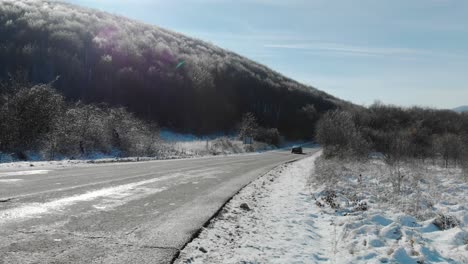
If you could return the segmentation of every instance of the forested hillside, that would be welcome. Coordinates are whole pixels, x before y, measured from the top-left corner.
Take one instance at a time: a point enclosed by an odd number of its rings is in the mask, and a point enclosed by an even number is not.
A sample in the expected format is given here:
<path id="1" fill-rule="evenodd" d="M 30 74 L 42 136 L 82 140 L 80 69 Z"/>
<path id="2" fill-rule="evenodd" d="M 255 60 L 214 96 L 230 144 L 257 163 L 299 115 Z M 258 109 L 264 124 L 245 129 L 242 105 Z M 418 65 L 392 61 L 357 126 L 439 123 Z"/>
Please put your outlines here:
<path id="1" fill-rule="evenodd" d="M 0 79 L 6 80 L 9 73 L 15 73 L 20 70 L 26 73 L 29 82 L 36 84 L 50 82 L 59 76 L 54 85 L 69 101 L 81 100 L 85 103 L 107 103 L 113 106 L 123 106 L 140 118 L 157 122 L 160 126 L 181 131 L 201 134 L 232 131 L 245 113 L 252 112 L 262 126 L 278 128 L 281 133 L 290 138 L 300 138 L 311 137 L 319 114 L 342 105 L 348 104 L 314 88 L 302 85 L 250 60 L 207 43 L 170 31 L 106 13 L 62 3 L 50 1 L 16 0 L 1 0 L 0 7 Z"/>

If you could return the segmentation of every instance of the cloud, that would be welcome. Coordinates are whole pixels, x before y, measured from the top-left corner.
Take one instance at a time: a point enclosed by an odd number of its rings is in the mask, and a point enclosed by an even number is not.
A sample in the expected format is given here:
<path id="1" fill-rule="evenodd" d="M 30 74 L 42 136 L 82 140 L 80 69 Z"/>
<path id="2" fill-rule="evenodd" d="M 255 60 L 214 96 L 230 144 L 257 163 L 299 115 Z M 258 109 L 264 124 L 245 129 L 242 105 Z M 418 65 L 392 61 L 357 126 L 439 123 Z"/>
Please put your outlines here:
<path id="1" fill-rule="evenodd" d="M 379 47 L 359 46 L 343 44 L 333 43 L 301 43 L 297 44 L 265 44 L 264 48 L 278 49 L 299 50 L 321 52 L 336 53 L 348 55 L 365 56 L 402 56 L 406 57 L 411 56 L 432 56 L 459 57 L 463 54 L 451 54 L 443 52 L 439 52 L 427 50 L 420 49 L 387 47 Z"/>
<path id="2" fill-rule="evenodd" d="M 301 4 L 305 4 L 310 2 L 310 0 L 290 0 L 286 1 L 282 0 L 185 0 L 186 2 L 203 3 L 234 3 L 253 4 L 268 5 L 281 6 L 288 5 L 288 6 Z"/>
<path id="3" fill-rule="evenodd" d="M 359 46 L 344 45 L 340 44 L 330 43 L 316 43 L 312 44 L 267 44 L 263 47 L 270 48 L 285 49 L 308 50 L 328 51 L 333 52 L 351 53 L 355 54 L 372 55 L 381 55 L 385 56 L 396 55 L 405 55 L 419 53 L 420 51 L 412 49 L 402 48 L 379 48 Z"/>

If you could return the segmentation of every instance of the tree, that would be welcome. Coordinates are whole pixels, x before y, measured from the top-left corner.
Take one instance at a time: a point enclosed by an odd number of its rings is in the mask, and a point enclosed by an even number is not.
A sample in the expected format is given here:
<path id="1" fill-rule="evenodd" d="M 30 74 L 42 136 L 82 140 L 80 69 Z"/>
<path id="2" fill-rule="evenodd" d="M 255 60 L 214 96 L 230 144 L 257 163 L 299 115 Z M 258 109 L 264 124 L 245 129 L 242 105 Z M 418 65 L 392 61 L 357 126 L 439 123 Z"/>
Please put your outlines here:
<path id="1" fill-rule="evenodd" d="M 444 165 L 447 169 L 451 160 L 456 164 L 460 160 L 462 153 L 463 147 L 462 149 L 463 143 L 460 136 L 450 133 L 446 133 L 436 138 L 435 143 L 436 149 L 438 153 L 444 161 Z"/>
<path id="2" fill-rule="evenodd" d="M 138 117 L 157 122 L 162 126 L 183 132 L 206 134 L 232 131 L 245 112 L 253 112 L 263 126 L 276 128 L 291 139 L 303 139 L 312 137 L 316 122 L 320 116 L 314 114 L 337 108 L 347 103 L 315 89 L 298 83 L 259 64 L 210 44 L 159 28 L 146 25 L 97 11 L 86 10 L 55 2 L 43 5 L 41 1 L 0 1 L 0 80 L 8 78 L 7 73 L 21 69 L 25 70 L 28 82 L 37 83 L 47 83 L 59 74 L 62 78 L 53 86 L 69 100 L 81 100 L 88 103 L 107 103 L 113 106 L 124 106 Z"/>
<path id="3" fill-rule="evenodd" d="M 369 149 L 369 144 L 363 137 L 360 130 L 356 126 L 353 120 L 352 114 L 348 112 L 337 110 L 327 112 L 320 120 L 319 120 L 316 133 L 317 142 L 325 148 L 324 153 L 326 157 L 336 156 L 341 157 L 351 157 L 358 158 L 367 157 Z"/>
<path id="4" fill-rule="evenodd" d="M 258 141 L 266 143 L 271 145 L 278 146 L 280 145 L 281 137 L 280 133 L 279 133 L 278 129 L 274 128 L 267 128 L 259 127 L 255 135 L 254 139 Z"/>
<path id="5" fill-rule="evenodd" d="M 242 119 L 239 131 L 239 137 L 244 140 L 247 138 L 254 138 L 256 135 L 259 127 L 257 121 L 255 117 L 251 112 L 244 114 L 243 118 Z"/>
<path id="6" fill-rule="evenodd" d="M 306 116 L 309 122 L 313 122 L 317 120 L 319 117 L 319 115 L 314 105 L 312 104 L 307 104 L 301 108 L 301 112 Z"/>
<path id="7" fill-rule="evenodd" d="M 31 87 L 23 87 L 8 95 L 1 110 L 2 130 L 0 142 L 3 149 L 14 151 L 21 159 L 25 158 L 23 151 L 28 150 L 37 150 L 44 136 L 52 130 L 55 122 L 63 110 L 65 106 L 64 98 L 49 85 L 38 85 Z"/>
<path id="8" fill-rule="evenodd" d="M 468 180 L 468 145 L 466 145 L 465 144 L 463 153 L 461 157 L 461 167 L 463 175 L 465 180 Z"/>
<path id="9" fill-rule="evenodd" d="M 410 151 L 410 138 L 408 133 L 404 131 L 391 131 L 386 133 L 384 137 L 386 142 L 387 142 L 386 147 L 387 146 L 383 153 L 386 164 L 390 166 L 391 172 L 391 177 L 394 189 L 394 191 L 399 193 L 401 190 L 402 183 L 405 175 L 403 173 L 401 169 L 404 163 L 407 159 L 409 155 Z"/>
<path id="10" fill-rule="evenodd" d="M 145 122 L 136 118 L 134 115 L 123 108 L 114 108 L 109 110 L 109 116 L 107 124 L 107 130 L 112 136 L 112 146 L 117 149 L 123 152 L 124 155 L 134 155 L 138 156 L 149 155 L 156 155 L 158 150 L 157 146 L 160 140 L 157 125 Z"/>
<path id="11" fill-rule="evenodd" d="M 68 155 L 85 157 L 93 152 L 109 153 L 111 149 L 111 139 L 110 134 L 106 131 L 108 119 L 105 111 L 96 105 L 86 105 L 79 102 L 70 106 L 55 124 L 54 129 L 49 138 L 49 143 L 51 155 L 58 153 Z"/>

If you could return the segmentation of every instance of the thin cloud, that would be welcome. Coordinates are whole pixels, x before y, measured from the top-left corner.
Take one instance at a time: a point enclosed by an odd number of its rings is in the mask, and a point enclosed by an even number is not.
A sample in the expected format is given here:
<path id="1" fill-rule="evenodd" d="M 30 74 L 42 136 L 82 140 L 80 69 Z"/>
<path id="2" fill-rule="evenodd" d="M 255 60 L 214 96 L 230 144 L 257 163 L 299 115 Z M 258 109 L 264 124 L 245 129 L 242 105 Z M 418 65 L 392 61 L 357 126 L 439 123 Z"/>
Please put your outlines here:
<path id="1" fill-rule="evenodd" d="M 264 47 L 266 48 L 277 49 L 300 50 L 306 51 L 325 52 L 363 56 L 433 56 L 460 56 L 441 52 L 437 52 L 426 50 L 406 48 L 380 47 L 359 46 L 339 44 L 333 43 L 313 43 L 311 44 L 265 44 Z"/>
<path id="2" fill-rule="evenodd" d="M 400 54 L 405 55 L 419 53 L 420 51 L 412 49 L 402 48 L 377 48 L 358 46 L 341 45 L 337 44 L 329 43 L 325 43 L 321 44 L 267 44 L 263 47 L 270 48 L 285 49 L 308 50 L 314 50 L 325 51 L 338 52 L 358 54 L 369 55 L 381 55 L 385 56 L 394 55 L 398 55 Z"/>

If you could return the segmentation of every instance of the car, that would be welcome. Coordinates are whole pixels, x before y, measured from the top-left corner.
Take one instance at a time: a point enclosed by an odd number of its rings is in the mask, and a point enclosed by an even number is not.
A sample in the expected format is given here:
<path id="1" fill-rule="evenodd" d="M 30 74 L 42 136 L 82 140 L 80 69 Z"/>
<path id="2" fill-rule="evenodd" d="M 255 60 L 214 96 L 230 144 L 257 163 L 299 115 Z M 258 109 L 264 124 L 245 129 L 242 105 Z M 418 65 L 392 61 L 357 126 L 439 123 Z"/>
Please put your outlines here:
<path id="1" fill-rule="evenodd" d="M 291 151 L 291 153 L 296 154 L 303 154 L 303 150 L 302 147 L 298 146 L 294 147 L 293 147 Z"/>

